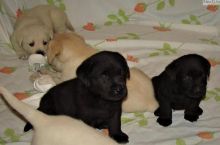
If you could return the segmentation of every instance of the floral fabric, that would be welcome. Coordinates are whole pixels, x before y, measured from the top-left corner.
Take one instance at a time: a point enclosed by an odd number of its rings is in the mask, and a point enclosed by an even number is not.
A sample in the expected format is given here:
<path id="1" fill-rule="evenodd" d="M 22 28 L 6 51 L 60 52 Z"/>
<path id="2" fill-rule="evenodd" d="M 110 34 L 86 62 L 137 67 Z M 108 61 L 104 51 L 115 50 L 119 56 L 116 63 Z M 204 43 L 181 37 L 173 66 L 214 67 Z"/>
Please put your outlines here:
<path id="1" fill-rule="evenodd" d="M 13 25 L 17 17 L 21 15 L 23 10 L 41 4 L 55 5 L 66 12 L 77 33 L 83 36 L 90 45 L 99 50 L 108 50 L 120 52 L 127 60 L 130 67 L 138 67 L 151 77 L 160 73 L 169 62 L 185 54 L 194 53 L 202 55 L 208 59 L 212 65 L 206 98 L 202 101 L 201 106 L 204 112 L 197 122 L 192 123 L 183 119 L 183 111 L 175 111 L 173 115 L 173 124 L 168 127 L 161 127 L 156 122 L 156 118 L 153 114 L 148 112 L 124 113 L 121 118 L 123 130 L 129 135 L 130 139 L 129 145 L 201 145 L 219 145 L 220 141 L 220 81 L 220 6 L 216 5 L 203 5 L 202 0 L 122 0 L 113 0 L 109 1 L 97 0 L 37 0 L 0 0 L 0 84 L 10 89 L 19 99 L 28 103 L 36 107 L 42 95 L 35 91 L 29 77 L 32 73 L 29 69 L 27 61 L 22 60 L 18 60 L 11 45 L 9 37 L 13 29 Z M 23 133 L 24 121 L 8 108 L 6 104 L 0 99 L 0 145 L 7 145 L 11 144 L 20 145 L 29 145 L 30 143 L 32 132 Z"/>

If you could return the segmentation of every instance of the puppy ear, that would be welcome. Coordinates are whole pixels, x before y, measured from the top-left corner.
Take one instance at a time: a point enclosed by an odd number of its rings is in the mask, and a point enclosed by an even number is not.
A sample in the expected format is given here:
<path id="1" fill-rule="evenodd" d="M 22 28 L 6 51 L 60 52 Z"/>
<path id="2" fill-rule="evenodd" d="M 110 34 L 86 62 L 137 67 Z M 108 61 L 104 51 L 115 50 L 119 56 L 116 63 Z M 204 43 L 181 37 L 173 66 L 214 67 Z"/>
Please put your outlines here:
<path id="1" fill-rule="evenodd" d="M 207 60 L 203 63 L 208 79 L 210 75 L 210 70 L 211 66 L 210 62 Z"/>
<path id="2" fill-rule="evenodd" d="M 55 41 L 56 40 L 51 40 L 49 43 L 47 51 L 47 56 L 49 65 L 51 62 L 52 64 L 52 62 L 56 56 L 60 54 L 61 50 L 61 46 L 62 47 L 60 43 Z"/>
<path id="3" fill-rule="evenodd" d="M 23 37 L 19 37 L 17 41 L 18 41 L 18 45 L 21 47 L 22 47 L 23 39 Z"/>
<path id="4" fill-rule="evenodd" d="M 130 79 L 130 70 L 127 63 L 126 63 L 124 67 L 126 74 L 126 78 L 129 79 Z M 125 61 L 126 61 L 126 60 L 125 59 Z"/>
<path id="5" fill-rule="evenodd" d="M 176 71 L 177 73 L 176 66 L 176 62 L 172 62 L 172 63 L 168 65 L 165 69 L 165 74 L 169 76 L 171 79 L 171 80 L 175 80 L 176 78 Z"/>
<path id="6" fill-rule="evenodd" d="M 50 40 L 54 39 L 53 38 L 54 33 L 53 32 L 51 29 L 49 33 Z"/>
<path id="7" fill-rule="evenodd" d="M 45 36 L 47 36 L 47 38 L 53 39 L 54 32 L 52 28 L 48 26 L 44 25 L 43 26 L 39 26 L 41 27 L 43 32 L 44 32 Z"/>
<path id="8" fill-rule="evenodd" d="M 23 51 L 25 51 L 22 47 L 23 38 L 22 33 L 18 33 L 16 30 L 15 33 L 14 31 L 10 37 L 10 40 L 12 45 L 16 52 L 16 54 L 17 52 L 19 56 L 19 53 L 23 53 Z"/>
<path id="9" fill-rule="evenodd" d="M 116 59 L 121 63 L 122 67 L 125 72 L 127 80 L 128 79 L 130 79 L 130 70 L 126 60 L 120 53 L 116 52 L 114 52 L 115 56 L 114 54 L 115 58 Z"/>
<path id="10" fill-rule="evenodd" d="M 81 64 L 77 69 L 76 72 L 77 77 L 83 82 L 83 85 L 84 83 L 87 87 L 90 86 L 89 75 L 92 70 L 94 62 L 93 64 L 93 62 L 90 58 L 88 59 L 87 59 L 83 62 Z"/>
<path id="11" fill-rule="evenodd" d="M 13 33 L 10 38 L 13 46 L 14 45 L 17 47 L 21 47 L 22 46 L 23 38 L 22 33 L 17 32 L 13 32 Z M 19 35 L 18 36 L 18 34 L 19 34 Z"/>

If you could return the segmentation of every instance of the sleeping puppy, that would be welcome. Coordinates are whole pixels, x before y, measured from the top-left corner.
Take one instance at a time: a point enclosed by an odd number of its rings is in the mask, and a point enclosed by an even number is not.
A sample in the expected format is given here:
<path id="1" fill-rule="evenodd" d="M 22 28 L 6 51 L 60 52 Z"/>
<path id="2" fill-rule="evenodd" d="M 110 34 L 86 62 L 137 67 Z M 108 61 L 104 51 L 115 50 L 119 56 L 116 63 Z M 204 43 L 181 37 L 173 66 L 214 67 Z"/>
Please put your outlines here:
<path id="1" fill-rule="evenodd" d="M 184 110 L 184 118 L 189 121 L 194 122 L 192 121 L 197 121 L 199 117 L 204 111 L 198 106 L 206 93 L 207 82 L 210 72 L 210 65 L 208 61 L 203 57 L 199 55 L 195 54 L 188 54 L 190 55 L 185 55 L 175 60 L 165 68 L 165 70 L 158 76 L 154 77 L 152 79 L 155 92 L 155 96 L 159 103 L 159 108 L 155 112 L 155 116 L 159 116 L 157 120 L 158 123 L 163 126 L 169 126 L 172 122 L 172 109 L 177 110 Z"/>
<path id="2" fill-rule="evenodd" d="M 34 127 L 34 132 L 31 145 L 71 145 L 69 144 L 76 145 L 118 145 L 116 142 L 107 136 L 104 135 L 95 129 L 89 126 L 82 122 L 82 121 L 65 116 L 55 116 L 47 115 L 16 99 L 17 98 L 8 91 L 8 90 L 3 87 L 0 86 L 0 95 L 2 94 L 10 105 L 17 111 L 27 119 Z"/>
<path id="3" fill-rule="evenodd" d="M 63 11 L 56 7 L 51 5 L 40 5 L 31 9 L 24 11 L 20 17 L 18 17 L 14 26 L 14 31 L 11 36 L 11 42 L 17 54 L 20 59 L 27 59 L 30 54 L 38 53 L 39 54 L 45 55 L 48 43 L 52 38 L 54 33 L 65 32 L 68 30 L 70 31 L 74 31 L 74 30 L 70 22 L 67 17 L 67 16 Z"/>
<path id="4" fill-rule="evenodd" d="M 57 80 L 56 83 L 59 83 L 73 78 L 76 77 L 76 70 L 81 63 L 86 59 L 97 52 L 96 50 L 92 48 L 87 44 L 86 44 L 84 39 L 79 35 L 74 32 L 69 32 L 67 33 L 63 33 L 55 34 L 53 39 L 50 42 L 48 46 L 47 53 L 47 59 L 49 64 L 57 71 L 61 73 L 61 78 L 59 79 L 54 79 Z"/>
<path id="5" fill-rule="evenodd" d="M 47 52 L 48 63 L 52 65 L 57 72 L 55 73 L 61 72 L 61 78 L 54 77 L 54 80 L 58 83 L 74 78 L 76 75 L 76 69 L 81 63 L 83 61 L 93 54 L 97 53 L 97 50 L 88 45 L 83 38 L 79 35 L 75 33 L 69 33 L 63 33 L 55 34 L 53 39 L 50 41 Z M 158 103 L 154 96 L 154 92 L 152 83 L 150 78 L 143 72 L 137 68 L 131 68 L 130 71 L 131 76 L 129 80 L 127 81 L 128 95 L 127 99 L 123 101 L 122 108 L 123 112 L 144 112 L 146 111 L 153 112 L 158 108 Z M 51 74 L 51 76 L 55 76 L 57 75 Z"/>
<path id="6" fill-rule="evenodd" d="M 59 84 L 48 91 L 42 98 L 38 110 L 51 115 L 66 115 L 83 120 L 87 124 L 95 128 L 101 129 L 106 128 L 109 130 L 109 135 L 119 143 L 124 143 L 128 142 L 128 136 L 121 131 L 121 121 L 120 121 L 122 110 L 121 108 L 122 102 L 127 96 L 127 92 L 126 81 L 129 77 L 129 69 L 125 59 L 119 53 L 113 52 L 103 51 L 93 55 L 87 59 L 78 67 L 77 72 L 77 77 Z M 24 131 L 30 130 L 30 124 L 26 124 Z"/>

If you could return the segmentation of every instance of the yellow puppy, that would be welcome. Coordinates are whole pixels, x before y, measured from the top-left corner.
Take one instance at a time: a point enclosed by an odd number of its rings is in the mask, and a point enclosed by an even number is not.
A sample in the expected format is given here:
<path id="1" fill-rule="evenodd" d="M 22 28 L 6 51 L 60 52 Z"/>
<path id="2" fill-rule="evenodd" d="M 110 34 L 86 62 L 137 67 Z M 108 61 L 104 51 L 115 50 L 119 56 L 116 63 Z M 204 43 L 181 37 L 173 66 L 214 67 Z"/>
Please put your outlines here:
<path id="1" fill-rule="evenodd" d="M 14 26 L 14 31 L 11 36 L 11 41 L 14 48 L 16 52 L 20 59 L 27 59 L 30 54 L 38 53 L 44 55 L 47 47 L 47 45 L 50 39 L 52 39 L 54 31 L 55 32 L 66 32 L 67 30 L 71 31 L 75 31 L 74 30 L 72 26 L 65 13 L 57 7 L 49 5 L 40 5 L 30 9 L 23 12 L 22 12 L 21 16 L 18 17 Z"/>
<path id="2" fill-rule="evenodd" d="M 95 129 L 87 125 L 81 121 L 76 119 L 65 116 L 53 116 L 45 114 L 20 101 L 6 89 L 5 88 L 0 86 L 0 95 L 2 94 L 7 101 L 11 106 L 28 120 L 34 127 L 34 132 L 31 145 L 106 145 L 120 145 L 110 138 L 111 137 L 106 136 Z"/>
<path id="3" fill-rule="evenodd" d="M 50 64 L 54 67 L 54 69 L 60 72 L 61 72 L 61 78 L 60 82 L 74 78 L 76 75 L 76 70 L 79 65 L 87 58 L 97 52 L 96 50 L 87 45 L 82 37 L 73 32 L 74 33 L 65 33 L 55 34 L 53 39 L 49 44 L 47 52 L 48 62 Z"/>
<path id="4" fill-rule="evenodd" d="M 77 67 L 81 64 L 81 62 L 98 51 L 87 44 L 82 37 L 75 33 L 61 33 L 55 35 L 53 40 L 49 42 L 48 52 L 47 50 L 48 61 L 54 68 L 56 70 L 61 73 L 61 78 L 60 82 L 76 77 L 76 71 Z M 158 108 L 158 104 L 154 96 L 154 92 L 151 80 L 147 75 L 137 68 L 130 68 L 130 80 L 127 81 L 128 95 L 127 99 L 124 101 L 122 106 L 123 112 L 145 112 L 143 111 L 153 112 Z"/>

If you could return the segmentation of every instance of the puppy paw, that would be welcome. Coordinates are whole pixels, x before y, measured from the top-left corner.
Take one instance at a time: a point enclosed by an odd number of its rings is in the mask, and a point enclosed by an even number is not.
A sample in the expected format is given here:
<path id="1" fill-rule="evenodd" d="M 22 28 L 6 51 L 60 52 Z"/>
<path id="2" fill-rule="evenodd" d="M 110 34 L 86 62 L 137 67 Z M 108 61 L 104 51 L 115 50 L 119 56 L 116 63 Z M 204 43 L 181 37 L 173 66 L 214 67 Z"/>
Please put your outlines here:
<path id="1" fill-rule="evenodd" d="M 160 118 L 160 116 L 157 120 L 157 122 L 161 125 L 165 127 L 170 126 L 168 125 L 172 124 L 172 119 L 168 119 Z"/>
<path id="2" fill-rule="evenodd" d="M 160 116 L 160 109 L 158 108 L 154 113 L 155 116 Z"/>
<path id="3" fill-rule="evenodd" d="M 203 111 L 199 106 L 197 112 L 198 115 L 202 115 Z"/>
<path id="4" fill-rule="evenodd" d="M 110 136 L 113 138 L 113 139 L 119 143 L 128 143 L 129 142 L 128 139 L 129 138 L 126 134 L 122 132 L 122 133 Z"/>
<path id="5" fill-rule="evenodd" d="M 33 128 L 33 127 L 29 122 L 27 123 L 26 124 L 24 128 L 24 132 L 26 132 Z"/>
<path id="6" fill-rule="evenodd" d="M 185 114 L 184 117 L 185 119 L 191 122 L 197 121 L 199 117 L 199 115 L 193 115 Z"/>

